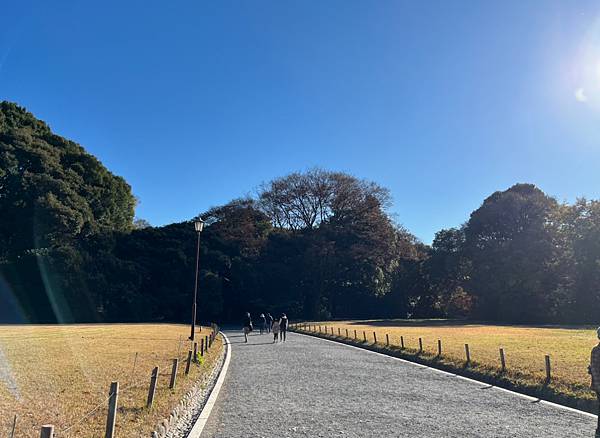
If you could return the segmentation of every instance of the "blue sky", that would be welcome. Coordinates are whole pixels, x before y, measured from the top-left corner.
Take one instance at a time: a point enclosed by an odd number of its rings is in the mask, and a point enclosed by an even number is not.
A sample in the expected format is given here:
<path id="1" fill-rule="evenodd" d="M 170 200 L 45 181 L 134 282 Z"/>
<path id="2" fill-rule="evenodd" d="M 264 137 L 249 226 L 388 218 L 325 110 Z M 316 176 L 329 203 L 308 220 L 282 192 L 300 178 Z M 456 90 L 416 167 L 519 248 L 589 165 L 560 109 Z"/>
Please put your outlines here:
<path id="1" fill-rule="evenodd" d="M 427 243 L 438 229 L 460 225 L 487 195 L 518 182 L 531 182 L 560 200 L 571 201 L 580 196 L 600 199 L 600 6 L 597 1 L 551 0 L 477 1 L 364 1 L 342 0 L 314 1 L 101 1 L 4 1 L 0 9 L 0 98 L 17 102 L 48 123 L 57 133 L 79 142 L 117 174 L 124 176 L 141 202 L 136 214 L 156 225 L 188 219 L 207 208 L 253 192 L 260 183 L 293 171 L 318 166 L 377 181 L 392 190 L 395 218 Z"/>

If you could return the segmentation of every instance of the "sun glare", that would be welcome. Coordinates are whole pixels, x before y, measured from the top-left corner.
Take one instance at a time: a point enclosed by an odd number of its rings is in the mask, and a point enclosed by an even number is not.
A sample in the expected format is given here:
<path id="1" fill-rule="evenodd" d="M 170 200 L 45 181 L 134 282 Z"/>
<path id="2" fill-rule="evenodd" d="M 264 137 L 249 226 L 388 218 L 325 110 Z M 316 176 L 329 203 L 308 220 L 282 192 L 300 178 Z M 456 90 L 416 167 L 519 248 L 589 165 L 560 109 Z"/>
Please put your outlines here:
<path id="1" fill-rule="evenodd" d="M 600 110 L 600 18 L 588 29 L 581 42 L 576 59 L 572 66 L 571 84 L 575 100 L 589 107 Z"/>

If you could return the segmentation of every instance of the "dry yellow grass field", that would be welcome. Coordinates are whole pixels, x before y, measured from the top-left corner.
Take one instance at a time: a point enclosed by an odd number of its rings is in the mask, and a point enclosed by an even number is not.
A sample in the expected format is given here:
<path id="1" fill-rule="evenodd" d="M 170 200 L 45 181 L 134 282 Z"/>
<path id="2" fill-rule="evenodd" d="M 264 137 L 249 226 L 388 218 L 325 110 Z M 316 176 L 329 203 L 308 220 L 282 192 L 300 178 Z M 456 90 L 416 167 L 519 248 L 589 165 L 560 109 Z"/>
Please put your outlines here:
<path id="1" fill-rule="evenodd" d="M 400 337 L 403 336 L 408 352 L 416 353 L 419 347 L 418 338 L 423 338 L 424 357 L 434 358 L 437 354 L 438 339 L 442 341 L 442 362 L 460 367 L 465 365 L 465 344 L 469 344 L 470 354 L 473 366 L 491 373 L 500 372 L 499 348 L 504 348 L 507 370 L 507 376 L 518 383 L 534 385 L 543 385 L 545 378 L 545 355 L 551 355 L 552 381 L 549 386 L 560 393 L 587 399 L 596 398 L 589 388 L 590 379 L 587 370 L 590 359 L 590 351 L 598 342 L 595 329 L 588 327 L 539 327 L 469 324 L 436 320 L 374 320 L 372 321 L 344 321 L 311 323 L 334 328 L 334 333 L 337 337 L 339 327 L 343 338 L 347 328 L 352 339 L 356 330 L 360 342 L 365 331 L 369 343 L 373 343 L 373 332 L 376 332 L 378 344 L 385 345 L 388 333 L 391 345 L 400 346 Z"/>
<path id="2" fill-rule="evenodd" d="M 7 436 L 12 424 L 14 414 L 18 415 L 15 438 L 39 437 L 41 424 L 54 424 L 57 437 L 104 437 L 108 394 L 111 381 L 120 381 L 116 432 L 117 437 L 148 437 L 159 421 L 166 417 L 196 380 L 213 368 L 222 348 L 220 337 L 216 340 L 202 365 L 192 365 L 189 377 L 184 376 L 185 361 L 190 344 L 188 326 L 169 324 L 132 324 L 46 326 L 0 326 L 0 436 Z M 145 408 L 151 373 L 154 366 L 159 366 L 159 376 L 154 406 L 151 412 Z M 172 362 L 177 356 L 180 360 L 177 384 L 174 390 L 168 389 Z M 203 327 L 196 339 L 209 334 L 209 328 Z M 99 409 L 81 421 L 95 406 Z"/>

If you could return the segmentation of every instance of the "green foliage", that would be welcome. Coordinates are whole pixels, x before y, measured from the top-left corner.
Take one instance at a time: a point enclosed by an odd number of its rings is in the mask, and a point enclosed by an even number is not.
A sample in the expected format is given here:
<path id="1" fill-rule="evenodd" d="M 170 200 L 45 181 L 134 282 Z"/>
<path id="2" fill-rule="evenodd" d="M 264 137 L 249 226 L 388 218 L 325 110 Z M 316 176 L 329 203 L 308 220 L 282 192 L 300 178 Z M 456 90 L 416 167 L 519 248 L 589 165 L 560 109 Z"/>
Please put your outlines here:
<path id="1" fill-rule="evenodd" d="M 48 126 L 23 109 L 12 103 L 0 102 L 0 209 L 2 213 L 0 237 L 1 258 L 13 259 L 26 253 L 64 244 L 78 237 L 86 237 L 93 234 L 115 231 L 126 231 L 131 229 L 135 202 L 129 186 L 122 178 L 113 175 L 95 158 L 84 151 L 82 147 L 51 132 Z"/>
<path id="2" fill-rule="evenodd" d="M 0 102 L 0 229 L 0 272 L 11 279 L 10 288 L 23 304 L 21 311 L 24 319 L 46 321 L 56 317 L 60 320 L 89 319 L 95 314 L 95 307 L 88 305 L 98 298 L 89 296 L 82 283 L 85 278 L 80 242 L 94 235 L 131 230 L 135 201 L 129 186 L 122 178 L 113 175 L 96 159 L 75 143 L 52 133 L 46 124 L 15 104 Z M 82 307 L 91 311 L 82 313 Z"/>
<path id="3" fill-rule="evenodd" d="M 531 184 L 517 184 L 503 192 L 496 192 L 486 199 L 481 207 L 472 213 L 470 219 L 465 228 L 465 247 L 472 266 L 467 288 L 477 297 L 477 313 L 485 319 L 508 319 L 512 321 L 548 320 L 556 316 L 548 313 L 552 308 L 552 294 L 548 293 L 554 287 L 555 279 L 551 266 L 556 255 L 554 249 L 554 237 L 556 232 L 552 218 L 558 208 L 558 203 Z"/>
<path id="4" fill-rule="evenodd" d="M 246 311 L 256 314 L 269 311 L 275 316 L 284 311 L 293 318 L 472 317 L 515 322 L 598 322 L 600 300 L 600 201 L 579 200 L 573 205 L 560 204 L 531 184 L 518 184 L 490 195 L 461 228 L 438 231 L 431 247 L 423 244 L 389 218 L 389 192 L 376 184 L 343 173 L 314 169 L 278 178 L 264 185 L 256 199 L 237 199 L 201 214 L 207 223 L 201 237 L 198 314 L 203 323 L 213 320 L 238 322 Z M 0 110 L 0 321 L 20 322 L 121 321 L 189 321 L 195 276 L 197 235 L 191 221 L 157 228 L 134 216 L 135 200 L 125 180 L 112 174 L 78 144 L 53 134 L 47 125 L 16 105 L 3 101 Z"/>

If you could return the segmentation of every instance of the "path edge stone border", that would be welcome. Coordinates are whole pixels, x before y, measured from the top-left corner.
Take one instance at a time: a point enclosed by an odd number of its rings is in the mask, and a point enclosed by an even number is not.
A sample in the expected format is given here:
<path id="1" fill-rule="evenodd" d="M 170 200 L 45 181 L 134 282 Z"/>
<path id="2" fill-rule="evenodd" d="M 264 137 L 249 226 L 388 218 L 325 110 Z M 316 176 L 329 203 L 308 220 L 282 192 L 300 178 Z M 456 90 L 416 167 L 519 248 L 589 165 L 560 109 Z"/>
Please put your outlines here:
<path id="1" fill-rule="evenodd" d="M 204 381 L 202 378 L 195 382 L 191 389 L 185 393 L 179 403 L 171 412 L 168 417 L 157 423 L 155 430 L 151 431 L 150 438 L 164 438 L 171 435 L 174 429 L 177 428 L 180 421 L 185 415 L 188 410 L 193 409 L 194 400 L 201 385 L 207 384 L 212 387 L 209 391 L 209 395 L 222 372 L 227 356 L 227 348 L 225 348 L 210 374 Z M 228 340 L 226 336 L 220 332 L 223 336 L 224 340 L 224 347 L 228 346 Z M 219 368 L 216 377 L 214 375 L 216 368 Z"/>
<path id="2" fill-rule="evenodd" d="M 428 368 L 434 371 L 457 377 L 463 379 L 479 384 L 490 385 L 499 390 L 511 393 L 523 398 L 551 405 L 561 409 L 572 411 L 587 416 L 598 418 L 592 411 L 595 409 L 593 403 L 586 403 L 579 407 L 569 406 L 568 404 L 560 403 L 564 400 L 549 400 L 536 393 L 529 393 L 526 391 L 521 391 L 513 386 L 509 385 L 504 385 L 492 378 L 486 379 L 486 375 L 470 374 L 468 369 L 462 370 L 458 370 L 454 368 L 438 366 L 425 360 L 421 361 L 416 360 L 411 356 L 402 355 L 401 352 L 391 350 L 372 344 L 366 344 L 362 342 L 354 342 L 350 339 L 341 338 L 317 333 L 308 332 L 294 328 L 288 330 L 300 335 L 313 337 L 351 347 L 390 357 L 397 360 L 416 366 Z"/>
<path id="3" fill-rule="evenodd" d="M 199 438 L 209 418 L 213 408 L 217 400 L 227 374 L 232 354 L 231 345 L 227 336 L 223 332 L 219 332 L 223 338 L 226 346 L 225 359 L 216 382 L 211 391 L 208 399 L 201 411 L 196 421 L 187 436 L 187 438 Z"/>

